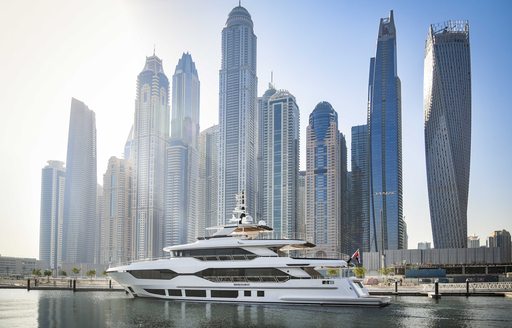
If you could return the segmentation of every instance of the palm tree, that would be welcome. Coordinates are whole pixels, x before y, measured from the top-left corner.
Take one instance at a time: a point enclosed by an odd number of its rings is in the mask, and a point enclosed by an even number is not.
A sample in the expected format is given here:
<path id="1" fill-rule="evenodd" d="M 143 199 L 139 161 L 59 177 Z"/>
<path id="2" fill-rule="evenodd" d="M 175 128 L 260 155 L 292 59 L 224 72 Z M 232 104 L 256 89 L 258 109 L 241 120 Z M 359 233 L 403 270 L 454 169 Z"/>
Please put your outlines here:
<path id="1" fill-rule="evenodd" d="M 363 278 L 366 272 L 366 268 L 365 268 L 361 266 L 357 267 L 354 267 L 353 270 L 354 274 L 359 278 Z"/>
<path id="2" fill-rule="evenodd" d="M 75 277 L 80 273 L 81 269 L 76 267 L 73 267 L 72 269 L 72 273 L 76 276 Z"/>
<path id="3" fill-rule="evenodd" d="M 49 284 L 49 279 L 50 277 L 53 273 L 53 271 L 51 270 L 45 270 L 44 272 L 44 276 L 47 276 L 47 281 Z"/>
<path id="4" fill-rule="evenodd" d="M 92 277 L 96 275 L 96 270 L 92 269 L 92 270 L 87 271 L 86 275 L 90 277 L 91 281 L 92 279 Z"/>
<path id="5" fill-rule="evenodd" d="M 33 269 L 32 272 L 33 275 L 38 277 L 42 275 L 41 270 L 42 269 Z"/>

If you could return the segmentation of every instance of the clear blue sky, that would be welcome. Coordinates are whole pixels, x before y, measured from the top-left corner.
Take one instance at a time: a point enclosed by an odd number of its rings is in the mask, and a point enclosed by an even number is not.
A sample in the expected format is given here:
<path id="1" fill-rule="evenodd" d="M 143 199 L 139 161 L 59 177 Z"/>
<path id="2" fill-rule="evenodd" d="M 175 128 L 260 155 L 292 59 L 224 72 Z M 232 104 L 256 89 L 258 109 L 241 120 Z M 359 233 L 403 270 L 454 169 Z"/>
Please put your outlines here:
<path id="1" fill-rule="evenodd" d="M 124 143 L 133 119 L 136 77 L 156 43 L 156 54 L 163 59 L 165 72 L 170 78 L 182 52 L 189 51 L 195 61 L 201 82 L 201 130 L 218 122 L 218 72 L 220 68 L 221 32 L 230 10 L 239 3 L 235 0 L 206 1 L 202 0 L 158 0 L 66 1 L 62 0 L 36 1 L 22 0 L 0 4 L 0 39 L 2 43 L 0 54 L 0 106 L 2 121 L 0 132 L 0 184 L 0 255 L 38 257 L 40 176 L 47 159 L 65 160 L 70 99 L 76 96 L 96 112 L 98 135 L 98 180 L 100 184 L 109 156 L 122 154 Z M 511 171 L 512 109 L 507 97 L 510 92 L 512 27 L 510 23 L 511 1 L 399 1 L 243 0 L 241 4 L 251 12 L 258 41 L 258 60 L 259 96 L 265 91 L 273 70 L 276 87 L 288 90 L 295 95 L 301 111 L 301 167 L 305 167 L 305 130 L 310 112 L 319 101 L 329 101 L 338 113 L 341 131 L 346 134 L 350 149 L 350 126 L 365 123 L 369 57 L 374 56 L 379 20 L 394 10 L 397 30 L 398 72 L 402 82 L 404 209 L 409 235 L 409 246 L 414 249 L 419 241 L 432 241 L 427 196 L 423 128 L 423 64 L 424 44 L 429 24 L 452 19 L 466 19 L 470 21 L 473 109 L 471 171 L 468 217 L 468 234 L 477 233 L 482 240 L 495 229 L 512 230 Z"/>

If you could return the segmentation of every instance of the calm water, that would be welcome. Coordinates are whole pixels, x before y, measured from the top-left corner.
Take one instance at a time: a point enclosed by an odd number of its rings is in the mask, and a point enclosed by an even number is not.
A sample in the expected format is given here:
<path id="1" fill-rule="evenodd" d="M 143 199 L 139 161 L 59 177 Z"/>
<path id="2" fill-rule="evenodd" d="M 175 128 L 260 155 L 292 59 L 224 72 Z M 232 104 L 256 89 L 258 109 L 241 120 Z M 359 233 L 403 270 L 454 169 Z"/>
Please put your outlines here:
<path id="1" fill-rule="evenodd" d="M 372 308 L 259 305 L 220 304 L 164 301 L 152 299 L 132 299 L 119 292 L 78 292 L 74 294 L 69 291 L 35 291 L 0 289 L 0 327 L 224 327 L 352 327 L 512 327 L 512 298 L 482 297 L 446 297 L 438 301 L 423 297 L 396 297 L 390 306 L 383 308 Z"/>

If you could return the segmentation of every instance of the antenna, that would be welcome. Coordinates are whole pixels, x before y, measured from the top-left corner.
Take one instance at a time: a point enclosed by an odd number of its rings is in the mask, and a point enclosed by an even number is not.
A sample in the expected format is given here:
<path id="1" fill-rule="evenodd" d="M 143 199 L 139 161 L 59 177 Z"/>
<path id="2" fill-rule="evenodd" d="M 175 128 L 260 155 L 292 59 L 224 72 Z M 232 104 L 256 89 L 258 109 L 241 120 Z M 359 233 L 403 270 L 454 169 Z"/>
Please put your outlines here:
<path id="1" fill-rule="evenodd" d="M 239 0 L 239 7 L 241 7 L 241 0 Z"/>
<path id="2" fill-rule="evenodd" d="M 156 46 L 154 43 L 153 56 L 155 56 L 155 50 Z"/>

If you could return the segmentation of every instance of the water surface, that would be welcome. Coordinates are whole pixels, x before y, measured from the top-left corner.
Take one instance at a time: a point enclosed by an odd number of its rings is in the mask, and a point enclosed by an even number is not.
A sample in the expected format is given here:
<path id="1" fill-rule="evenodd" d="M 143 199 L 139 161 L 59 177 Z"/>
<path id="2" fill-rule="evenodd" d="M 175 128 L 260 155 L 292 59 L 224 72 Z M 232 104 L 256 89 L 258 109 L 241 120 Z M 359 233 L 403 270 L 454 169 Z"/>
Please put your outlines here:
<path id="1" fill-rule="evenodd" d="M 510 327 L 512 320 L 512 298 L 488 297 L 445 297 L 438 301 L 423 297 L 394 297 L 392 305 L 382 308 L 333 307 L 294 305 L 254 304 L 203 303 L 167 301 L 155 299 L 130 298 L 121 292 L 80 292 L 62 291 L 20 290 L 0 289 L 0 327 L 223 327 L 357 327 Z"/>

